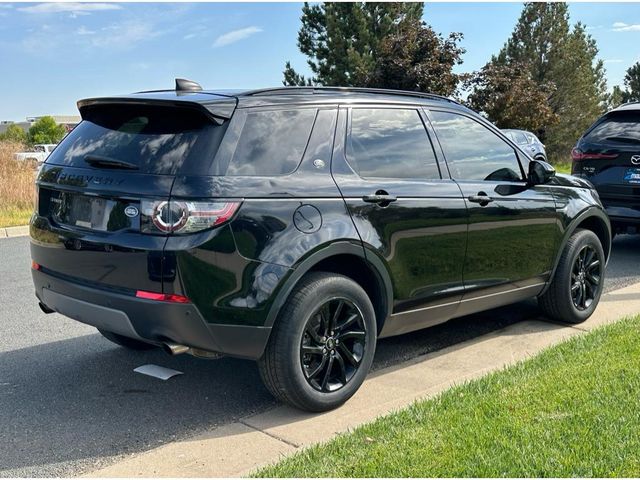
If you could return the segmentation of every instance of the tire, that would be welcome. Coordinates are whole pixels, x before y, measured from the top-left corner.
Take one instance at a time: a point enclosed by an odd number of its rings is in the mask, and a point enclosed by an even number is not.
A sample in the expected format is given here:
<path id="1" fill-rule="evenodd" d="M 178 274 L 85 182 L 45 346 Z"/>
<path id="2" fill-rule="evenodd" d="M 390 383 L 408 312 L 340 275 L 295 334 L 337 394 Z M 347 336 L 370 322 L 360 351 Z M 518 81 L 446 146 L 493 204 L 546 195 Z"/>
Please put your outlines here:
<path id="1" fill-rule="evenodd" d="M 545 293 L 539 297 L 539 304 L 544 313 L 552 319 L 568 323 L 575 324 L 583 322 L 589 318 L 597 306 L 602 293 L 605 276 L 605 255 L 599 238 L 590 230 L 578 229 L 572 234 L 564 248 L 556 271 L 549 287 Z M 589 258 L 590 253 L 593 257 Z"/>
<path id="2" fill-rule="evenodd" d="M 273 328 L 264 354 L 258 361 L 259 372 L 264 383 L 273 396 L 290 405 L 306 411 L 319 412 L 334 409 L 348 400 L 362 384 L 371 366 L 375 353 L 377 332 L 374 308 L 366 292 L 354 281 L 344 276 L 322 272 L 315 272 L 305 276 L 291 294 L 283 307 Z M 332 322 L 333 328 L 327 325 L 327 318 Z"/>
<path id="3" fill-rule="evenodd" d="M 110 341 L 122 347 L 132 350 L 143 351 L 152 349 L 157 347 L 155 345 L 144 342 L 131 338 L 107 331 L 98 329 L 101 335 Z"/>

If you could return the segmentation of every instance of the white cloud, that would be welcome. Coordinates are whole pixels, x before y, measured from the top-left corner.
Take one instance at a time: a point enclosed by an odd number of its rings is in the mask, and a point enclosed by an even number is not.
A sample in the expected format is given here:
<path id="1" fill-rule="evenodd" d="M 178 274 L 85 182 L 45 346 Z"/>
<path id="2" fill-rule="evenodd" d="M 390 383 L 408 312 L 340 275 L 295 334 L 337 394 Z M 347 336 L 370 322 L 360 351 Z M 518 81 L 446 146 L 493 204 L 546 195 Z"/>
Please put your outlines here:
<path id="1" fill-rule="evenodd" d="M 619 32 L 628 31 L 640 31 L 640 24 L 629 24 L 622 22 L 615 22 L 612 26 L 613 31 Z"/>
<path id="2" fill-rule="evenodd" d="M 75 33 L 78 35 L 92 35 L 96 33 L 94 30 L 90 30 L 88 29 L 84 26 L 80 26 L 76 31 Z"/>
<path id="3" fill-rule="evenodd" d="M 622 59 L 618 59 L 614 58 L 615 59 L 605 59 L 604 61 L 605 65 L 607 63 L 622 63 L 623 61 Z"/>
<path id="4" fill-rule="evenodd" d="M 136 43 L 148 40 L 158 36 L 163 33 L 154 27 L 152 24 L 135 21 L 128 21 L 122 23 L 114 24 L 101 28 L 102 34 L 92 39 L 92 45 L 96 47 L 121 48 L 125 48 L 134 47 Z"/>
<path id="5" fill-rule="evenodd" d="M 109 3 L 87 3 L 65 2 L 61 2 L 59 3 L 42 3 L 25 7 L 18 8 L 18 10 L 28 13 L 43 13 L 45 14 L 50 13 L 71 12 L 76 15 L 81 14 L 87 14 L 94 11 L 114 10 L 118 10 L 122 8 L 120 5 Z"/>
<path id="6" fill-rule="evenodd" d="M 219 36 L 214 42 L 213 47 L 220 47 L 228 45 L 247 38 L 255 34 L 263 31 L 264 29 L 254 26 L 244 28 L 232 31 Z"/>

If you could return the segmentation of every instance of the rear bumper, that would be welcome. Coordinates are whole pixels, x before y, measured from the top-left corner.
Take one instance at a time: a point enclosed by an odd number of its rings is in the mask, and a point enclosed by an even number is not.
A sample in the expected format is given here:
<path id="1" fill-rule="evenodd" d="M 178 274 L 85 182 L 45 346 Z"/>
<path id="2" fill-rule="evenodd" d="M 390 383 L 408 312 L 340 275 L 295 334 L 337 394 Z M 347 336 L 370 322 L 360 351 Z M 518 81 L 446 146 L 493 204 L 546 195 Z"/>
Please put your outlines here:
<path id="1" fill-rule="evenodd" d="M 636 204 L 632 203 L 624 204 L 626 203 L 609 200 L 605 198 L 602 201 L 606 211 L 614 228 L 618 227 L 640 227 L 640 202 Z"/>
<path id="2" fill-rule="evenodd" d="M 242 358 L 257 359 L 262 355 L 270 334 L 270 327 L 226 325 L 212 324 L 205 322 L 198 309 L 192 304 L 182 304 L 147 300 L 124 294 L 86 286 L 37 270 L 32 270 L 36 296 L 45 306 L 77 321 L 132 338 L 156 344 L 170 342 L 204 350 Z"/>

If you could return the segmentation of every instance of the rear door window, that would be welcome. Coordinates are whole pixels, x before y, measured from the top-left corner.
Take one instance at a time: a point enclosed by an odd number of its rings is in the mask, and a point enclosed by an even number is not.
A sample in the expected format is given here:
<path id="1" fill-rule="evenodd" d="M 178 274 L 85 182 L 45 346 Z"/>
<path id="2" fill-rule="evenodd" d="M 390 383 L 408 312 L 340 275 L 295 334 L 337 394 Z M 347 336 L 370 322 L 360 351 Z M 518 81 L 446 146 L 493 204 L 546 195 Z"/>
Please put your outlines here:
<path id="1" fill-rule="evenodd" d="M 260 110 L 256 111 L 237 111 L 226 135 L 215 162 L 211 173 L 215 175 L 252 176 L 286 175 L 295 171 L 302 159 L 313 127 L 317 109 Z"/>
<path id="2" fill-rule="evenodd" d="M 601 122 L 585 135 L 585 139 L 594 143 L 607 143 L 611 142 L 625 144 L 640 144 L 640 112 L 629 111 L 627 112 L 622 111 L 610 114 Z"/>
<path id="3" fill-rule="evenodd" d="M 83 121 L 71 131 L 48 158 L 46 163 L 86 168 L 90 166 L 84 159 L 88 156 L 96 156 L 125 162 L 137 166 L 136 172 L 155 174 L 174 174 L 185 164 L 205 164 L 209 167 L 219 143 L 218 132 L 222 127 L 217 126 L 201 112 L 192 109 L 158 106 L 120 105 L 102 105 L 88 110 Z"/>
<path id="4" fill-rule="evenodd" d="M 417 110 L 413 109 L 354 108 L 351 112 L 351 117 L 346 148 L 346 154 L 348 162 L 355 172 L 362 177 L 408 178 L 415 179 L 441 179 L 434 151 L 424 125 Z"/>

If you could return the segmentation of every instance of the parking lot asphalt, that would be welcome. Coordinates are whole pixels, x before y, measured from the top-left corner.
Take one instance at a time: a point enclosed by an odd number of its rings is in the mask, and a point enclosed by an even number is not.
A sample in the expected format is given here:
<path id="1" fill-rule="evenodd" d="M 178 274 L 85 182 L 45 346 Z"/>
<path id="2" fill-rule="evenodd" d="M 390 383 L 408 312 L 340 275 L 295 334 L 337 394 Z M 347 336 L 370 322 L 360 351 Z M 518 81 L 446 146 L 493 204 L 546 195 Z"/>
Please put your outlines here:
<path id="1" fill-rule="evenodd" d="M 170 357 L 160 351 L 138 352 L 125 351 L 102 338 L 94 329 L 56 314 L 46 315 L 40 312 L 34 297 L 29 268 L 28 237 L 0 239 L 0 426 L 0 476 L 73 476 L 105 466 L 128 454 L 139 452 L 225 424 L 276 405 L 261 383 L 254 362 L 226 358 L 208 361 L 186 356 Z M 373 368 L 378 369 L 473 338 L 538 315 L 535 302 L 530 301 L 458 319 L 430 329 L 380 341 Z M 620 236 L 615 239 L 607 274 L 606 290 L 616 289 L 640 281 L 640 236 Z M 133 372 L 134 367 L 151 363 L 179 370 L 185 373 L 165 382 Z"/>

